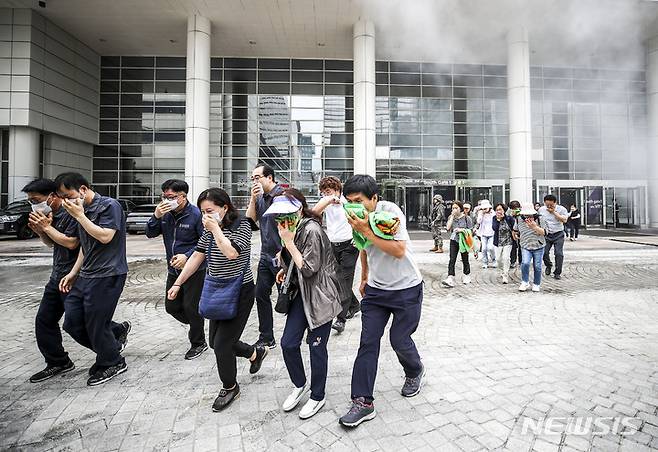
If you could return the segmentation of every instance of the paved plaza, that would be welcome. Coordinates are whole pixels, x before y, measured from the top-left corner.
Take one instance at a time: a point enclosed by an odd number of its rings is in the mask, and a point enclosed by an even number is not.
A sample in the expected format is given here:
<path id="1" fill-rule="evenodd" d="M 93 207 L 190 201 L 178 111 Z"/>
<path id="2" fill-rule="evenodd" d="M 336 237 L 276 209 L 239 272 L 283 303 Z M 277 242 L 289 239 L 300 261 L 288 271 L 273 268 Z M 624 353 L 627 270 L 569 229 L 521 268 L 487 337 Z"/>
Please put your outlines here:
<path id="1" fill-rule="evenodd" d="M 39 384 L 29 384 L 28 377 L 45 365 L 34 341 L 34 317 L 48 272 L 48 250 L 37 242 L 0 241 L 0 265 L 2 326 L 0 333 L 0 450 L 219 450 L 276 451 L 293 450 L 400 451 L 405 450 L 632 451 L 658 449 L 658 247 L 591 237 L 565 244 L 566 262 L 562 281 L 546 280 L 540 293 L 518 293 L 519 270 L 514 268 L 509 286 L 498 284 L 498 271 L 474 265 L 473 284 L 444 290 L 439 283 L 446 274 L 448 256 L 427 253 L 428 239 L 411 242 L 426 281 L 423 317 L 415 339 L 428 372 L 425 386 L 418 396 L 407 399 L 399 396 L 404 374 L 384 335 L 375 395 L 378 417 L 354 430 L 343 429 L 336 420 L 349 408 L 351 368 L 359 344 L 360 316 L 349 322 L 343 335 L 332 332 L 326 407 L 311 420 L 301 421 L 296 412 L 284 413 L 280 406 L 292 387 L 279 348 L 272 350 L 258 375 L 250 376 L 246 360 L 239 360 L 238 377 L 243 394 L 226 412 L 214 413 L 210 409 L 220 387 L 214 356 L 211 350 L 195 361 L 182 360 L 187 347 L 186 330 L 163 310 L 165 264 L 160 258 L 161 242 L 129 237 L 130 275 L 114 319 L 132 321 L 133 328 L 125 354 L 129 371 L 101 386 L 86 387 L 87 372 L 94 356 L 64 334 L 65 345 L 77 367 L 74 371 Z M 255 308 L 242 339 L 254 342 L 258 336 Z M 279 339 L 285 318 L 275 314 L 275 330 Z M 579 421 L 582 430 L 559 426 Z"/>

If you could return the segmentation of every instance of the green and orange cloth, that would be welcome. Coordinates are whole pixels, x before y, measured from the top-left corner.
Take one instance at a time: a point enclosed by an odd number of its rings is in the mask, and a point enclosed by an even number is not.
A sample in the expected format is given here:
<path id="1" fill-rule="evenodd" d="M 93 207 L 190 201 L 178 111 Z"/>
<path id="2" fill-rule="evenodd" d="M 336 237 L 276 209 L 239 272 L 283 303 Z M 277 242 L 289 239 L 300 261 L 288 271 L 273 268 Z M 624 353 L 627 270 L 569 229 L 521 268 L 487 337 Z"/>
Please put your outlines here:
<path id="1" fill-rule="evenodd" d="M 364 206 L 358 203 L 346 203 L 343 206 L 347 216 L 351 213 L 362 219 L 368 217 L 369 222 L 371 229 L 377 237 L 387 240 L 393 240 L 395 235 L 399 231 L 400 221 L 397 215 L 389 212 L 381 211 L 377 211 L 368 213 Z M 362 250 L 371 245 L 372 241 L 368 240 L 364 235 L 356 231 L 353 231 L 353 240 L 357 249 Z"/>

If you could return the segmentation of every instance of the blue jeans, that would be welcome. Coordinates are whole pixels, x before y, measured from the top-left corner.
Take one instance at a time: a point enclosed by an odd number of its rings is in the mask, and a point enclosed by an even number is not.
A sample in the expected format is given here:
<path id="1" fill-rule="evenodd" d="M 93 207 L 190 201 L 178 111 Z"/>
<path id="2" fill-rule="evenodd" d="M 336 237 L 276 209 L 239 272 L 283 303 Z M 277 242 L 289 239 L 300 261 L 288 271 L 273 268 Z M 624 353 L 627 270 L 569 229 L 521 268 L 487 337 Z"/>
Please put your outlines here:
<path id="1" fill-rule="evenodd" d="M 544 248 L 533 250 L 522 248 L 522 261 L 521 266 L 522 282 L 527 283 L 529 282 L 529 274 L 531 263 L 532 263 L 534 269 L 533 282 L 536 286 L 541 284 L 542 268 L 542 260 L 544 252 Z"/>

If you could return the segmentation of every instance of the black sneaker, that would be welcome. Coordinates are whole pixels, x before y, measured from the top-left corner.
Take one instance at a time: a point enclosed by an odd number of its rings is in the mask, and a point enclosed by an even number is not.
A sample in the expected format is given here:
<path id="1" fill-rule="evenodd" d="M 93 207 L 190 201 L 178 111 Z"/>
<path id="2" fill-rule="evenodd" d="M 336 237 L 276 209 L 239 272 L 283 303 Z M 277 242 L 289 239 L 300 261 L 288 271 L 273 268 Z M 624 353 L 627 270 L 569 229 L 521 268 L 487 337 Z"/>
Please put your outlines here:
<path id="1" fill-rule="evenodd" d="M 273 339 L 269 341 L 263 339 L 259 339 L 254 345 L 256 347 L 262 346 L 267 348 L 272 349 L 276 348 L 277 345 L 275 340 Z"/>
<path id="2" fill-rule="evenodd" d="M 73 362 L 69 359 L 68 363 L 64 365 L 58 366 L 48 366 L 44 369 L 36 373 L 29 378 L 30 383 L 36 383 L 44 381 L 54 377 L 57 375 L 65 373 L 74 370 L 75 366 Z"/>
<path id="3" fill-rule="evenodd" d="M 552 267 L 550 266 L 546 266 L 545 270 L 545 274 L 546 276 L 550 276 L 551 275 Z"/>
<path id="4" fill-rule="evenodd" d="M 121 344 L 120 353 L 124 351 L 127 345 L 127 337 L 131 330 L 131 322 L 129 321 L 125 321 L 120 324 L 124 327 L 124 332 L 120 334 L 118 338 L 117 337 L 117 341 Z"/>
<path id="5" fill-rule="evenodd" d="M 184 357 L 185 360 L 191 360 L 199 357 L 204 352 L 208 349 L 207 343 L 202 345 L 196 346 L 192 346 L 186 353 Z"/>
<path id="6" fill-rule="evenodd" d="M 516 268 L 516 263 L 511 263 L 510 265 L 510 269 L 512 269 Z"/>
<path id="7" fill-rule="evenodd" d="M 357 304 L 353 307 L 350 307 L 346 315 L 346 319 L 350 319 L 354 318 L 357 313 L 361 311 L 361 307 L 360 304 L 361 303 Z"/>
<path id="8" fill-rule="evenodd" d="M 345 327 L 345 322 L 341 320 L 337 320 L 333 323 L 332 328 L 332 329 L 336 330 L 338 333 L 342 333 L 344 331 Z"/>
<path id="9" fill-rule="evenodd" d="M 404 384 L 401 390 L 401 395 L 405 397 L 412 397 L 416 395 L 420 392 L 426 371 L 423 365 L 422 371 L 418 377 L 412 378 L 406 377 Z"/>
<path id="10" fill-rule="evenodd" d="M 264 359 L 268 354 L 269 348 L 264 346 L 256 346 L 255 349 L 256 353 L 256 357 L 254 361 L 251 361 L 250 370 L 249 369 L 250 374 L 255 374 L 260 370 L 262 363 Z"/>
<path id="11" fill-rule="evenodd" d="M 221 411 L 230 405 L 240 394 L 240 388 L 237 382 L 233 389 L 226 389 L 222 388 L 219 393 L 213 404 L 212 409 L 213 412 L 217 412 Z"/>
<path id="12" fill-rule="evenodd" d="M 554 274 L 553 276 L 555 280 L 561 280 L 561 275 L 559 274 Z"/>
<path id="13" fill-rule="evenodd" d="M 347 427 L 355 427 L 366 421 L 374 419 L 376 415 L 373 403 L 367 404 L 363 397 L 353 399 L 352 406 L 348 412 L 338 420 L 340 424 Z"/>
<path id="14" fill-rule="evenodd" d="M 95 372 L 87 381 L 87 386 L 92 386 L 99 385 L 106 382 L 127 370 L 127 364 L 123 361 L 116 365 L 101 369 Z"/>
<path id="15" fill-rule="evenodd" d="M 95 363 L 89 368 L 88 373 L 89 377 L 90 376 L 97 372 L 99 368 L 99 366 Z"/>

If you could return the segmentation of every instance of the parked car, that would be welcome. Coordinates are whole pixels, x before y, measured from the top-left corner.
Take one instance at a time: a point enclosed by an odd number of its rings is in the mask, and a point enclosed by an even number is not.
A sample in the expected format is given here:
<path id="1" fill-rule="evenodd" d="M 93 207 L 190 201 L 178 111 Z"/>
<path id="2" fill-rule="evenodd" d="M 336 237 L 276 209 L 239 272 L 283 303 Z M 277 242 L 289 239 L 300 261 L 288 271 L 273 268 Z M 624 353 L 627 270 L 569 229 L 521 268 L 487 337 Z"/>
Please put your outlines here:
<path id="1" fill-rule="evenodd" d="M 129 214 L 136 207 L 135 203 L 129 200 L 121 199 L 117 199 L 126 214 Z"/>
<path id="2" fill-rule="evenodd" d="M 151 217 L 157 205 L 155 204 L 145 204 L 143 205 L 135 206 L 127 216 L 126 222 L 127 232 L 130 234 L 145 233 L 146 224 Z"/>
<path id="3" fill-rule="evenodd" d="M 4 208 L 0 210 L 0 234 L 11 235 L 15 235 L 20 239 L 29 239 L 37 237 L 37 234 L 28 227 L 28 222 L 29 214 L 31 211 L 31 204 L 26 200 L 11 202 Z"/>

